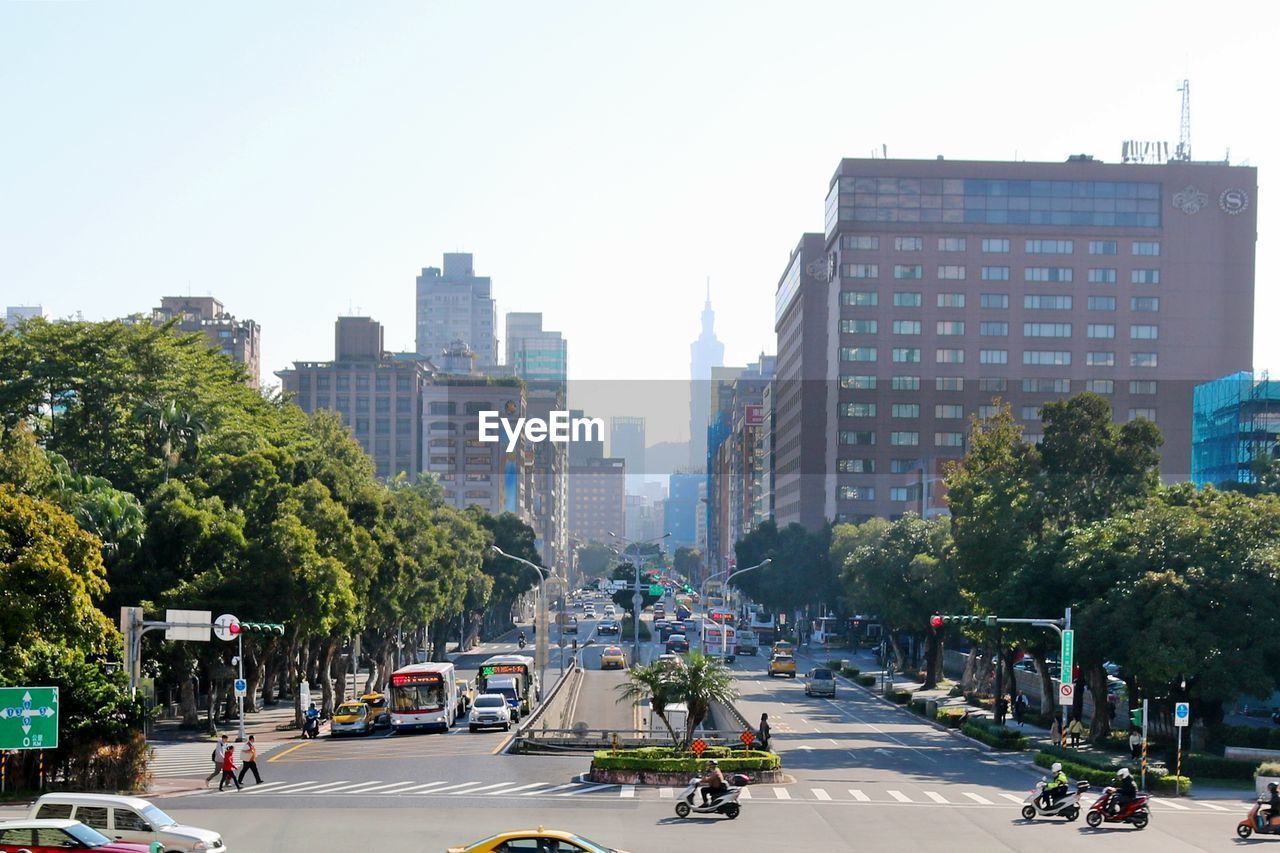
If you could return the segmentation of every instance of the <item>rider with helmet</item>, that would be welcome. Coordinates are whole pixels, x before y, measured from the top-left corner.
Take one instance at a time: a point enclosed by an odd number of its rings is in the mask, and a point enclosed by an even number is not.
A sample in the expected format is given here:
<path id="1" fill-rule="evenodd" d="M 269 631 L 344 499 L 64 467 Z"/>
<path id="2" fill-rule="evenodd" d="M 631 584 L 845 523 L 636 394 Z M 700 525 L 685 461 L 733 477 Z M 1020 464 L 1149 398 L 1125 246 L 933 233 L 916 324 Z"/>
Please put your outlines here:
<path id="1" fill-rule="evenodd" d="M 705 784 L 701 789 L 702 802 L 705 807 L 711 795 L 717 795 L 726 789 L 727 785 L 723 773 L 719 768 L 716 760 L 712 759 L 708 763 L 707 770 L 701 781 Z"/>
<path id="2" fill-rule="evenodd" d="M 1268 823 L 1274 823 L 1280 819 L 1280 787 L 1274 782 L 1268 783 L 1268 796 L 1261 798 L 1267 809 L 1267 813 L 1264 820 L 1260 810 L 1258 817 L 1258 824 L 1259 828 Z"/>
<path id="3" fill-rule="evenodd" d="M 1137 798 L 1138 794 L 1137 788 L 1130 771 L 1127 767 L 1121 767 L 1117 773 L 1118 781 L 1113 795 L 1109 804 L 1109 810 L 1114 815 L 1120 813 L 1124 807 Z"/>
<path id="4" fill-rule="evenodd" d="M 1061 762 L 1056 762 L 1050 767 L 1051 772 L 1042 797 L 1043 808 L 1047 809 L 1051 807 L 1053 803 L 1067 794 L 1069 787 L 1069 780 L 1062 767 Z"/>

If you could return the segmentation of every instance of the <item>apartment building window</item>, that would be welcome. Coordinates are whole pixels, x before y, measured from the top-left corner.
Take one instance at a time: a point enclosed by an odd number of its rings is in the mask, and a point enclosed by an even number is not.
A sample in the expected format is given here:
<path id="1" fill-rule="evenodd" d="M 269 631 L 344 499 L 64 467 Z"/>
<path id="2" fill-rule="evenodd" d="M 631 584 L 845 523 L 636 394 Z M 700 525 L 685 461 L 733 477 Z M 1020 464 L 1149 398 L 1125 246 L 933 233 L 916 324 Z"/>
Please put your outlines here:
<path id="1" fill-rule="evenodd" d="M 980 364 L 1008 364 L 1008 351 L 1004 349 L 982 349 L 980 352 Z"/>
<path id="2" fill-rule="evenodd" d="M 859 501 L 871 501 L 875 499 L 875 491 L 874 487 L 868 486 L 841 486 L 840 491 L 842 500 Z"/>
<path id="3" fill-rule="evenodd" d="M 907 473 L 920 470 L 920 460 L 913 458 L 895 458 L 891 460 L 891 473 L 898 474 Z"/>
<path id="4" fill-rule="evenodd" d="M 390 392 L 390 376 L 385 373 L 380 373 L 375 376 L 375 390 L 381 392 Z"/>
<path id="5" fill-rule="evenodd" d="M 874 235 L 851 235 L 847 234 L 842 236 L 841 244 L 842 248 L 855 251 L 873 251 L 879 249 L 879 237 Z"/>
<path id="6" fill-rule="evenodd" d="M 475 402 L 465 403 L 464 410 L 467 416 L 475 416 L 483 411 L 490 410 L 497 408 L 494 404 Z"/>
<path id="7" fill-rule="evenodd" d="M 877 348 L 873 347 L 845 347 L 840 350 L 841 361 L 860 362 L 875 362 L 877 359 Z"/>
<path id="8" fill-rule="evenodd" d="M 920 388 L 920 377 L 900 375 L 901 376 L 893 376 L 891 380 L 891 389 L 897 391 L 918 391 Z"/>
<path id="9" fill-rule="evenodd" d="M 1159 297 L 1131 297 L 1131 311 L 1138 312 L 1159 312 Z"/>
<path id="10" fill-rule="evenodd" d="M 1135 269 L 1131 271 L 1131 283 L 1136 284 L 1149 284 L 1154 285 L 1160 282 L 1160 269 L 1143 269 Z"/>
<path id="11" fill-rule="evenodd" d="M 934 417 L 938 419 L 963 419 L 964 415 L 963 406 L 956 404 L 935 404 L 935 410 Z"/>
<path id="12" fill-rule="evenodd" d="M 322 374 L 317 376 L 316 377 L 316 388 L 317 392 L 330 390 L 330 380 L 328 375 Z"/>
<path id="13" fill-rule="evenodd" d="M 878 321 L 874 319 L 842 319 L 840 322 L 841 328 L 841 332 L 845 334 L 876 334 L 878 329 Z"/>
<path id="14" fill-rule="evenodd" d="M 412 390 L 411 378 L 408 376 L 402 376 L 398 375 L 396 378 L 396 391 L 400 393 L 406 393 Z"/>
<path id="15" fill-rule="evenodd" d="M 1156 410 L 1153 408 L 1131 408 L 1128 412 L 1128 420 L 1132 421 L 1136 419 L 1141 418 L 1154 422 L 1156 421 Z"/>
<path id="16" fill-rule="evenodd" d="M 984 309 L 1009 309 L 1009 295 L 1004 293 L 983 293 L 980 297 L 980 307 Z"/>
<path id="17" fill-rule="evenodd" d="M 941 280 L 964 280 L 966 277 L 966 267 L 962 265 L 940 265 L 937 269 L 937 277 Z"/>
<path id="18" fill-rule="evenodd" d="M 987 253 L 1008 253 L 1010 250 L 1010 241 L 1007 239 L 993 238 L 982 239 L 982 252 Z"/>
<path id="19" fill-rule="evenodd" d="M 875 307 L 878 303 L 878 293 L 875 291 L 844 291 L 841 295 L 843 304 L 847 306 L 866 307 Z"/>
<path id="20" fill-rule="evenodd" d="M 965 294 L 961 293 L 939 293 L 937 296 L 937 307 L 942 308 L 965 308 Z"/>
<path id="21" fill-rule="evenodd" d="M 911 320 L 894 320 L 892 326 L 893 334 L 900 335 L 921 335 L 921 321 Z"/>
<path id="22" fill-rule="evenodd" d="M 399 435 L 409 435 L 412 431 L 412 420 L 409 418 L 396 418 L 396 433 Z"/>
<path id="23" fill-rule="evenodd" d="M 892 405 L 892 417 L 897 418 L 918 418 L 920 414 L 920 408 L 919 404 L 911 403 L 898 403 Z"/>
<path id="24" fill-rule="evenodd" d="M 1135 241 L 1132 245 L 1132 254 L 1136 256 L 1159 256 L 1161 253 L 1161 245 L 1159 241 Z"/>
<path id="25" fill-rule="evenodd" d="M 1027 378 L 1022 380 L 1022 391 L 1029 393 L 1048 393 L 1065 394 L 1070 392 L 1070 379 L 1059 379 Z"/>
<path id="26" fill-rule="evenodd" d="M 1117 241 L 1111 240 L 1091 240 L 1089 243 L 1089 255 L 1116 255 L 1118 252 L 1118 245 Z"/>
<path id="27" fill-rule="evenodd" d="M 1041 411 L 1039 406 L 1031 405 L 1021 406 L 1021 420 L 1039 420 L 1041 415 Z"/>
<path id="28" fill-rule="evenodd" d="M 1026 254 L 1072 254 L 1074 247 L 1072 240 L 1026 239 L 1024 245 Z"/>
<path id="29" fill-rule="evenodd" d="M 894 502 L 905 502 L 913 499 L 910 497 L 911 487 L 890 487 L 890 500 Z"/>
<path id="30" fill-rule="evenodd" d="M 921 251 L 923 248 L 923 237 L 895 237 L 895 250 L 900 251 Z"/>
<path id="31" fill-rule="evenodd" d="M 858 473 L 873 474 L 875 471 L 875 460 L 870 458 L 857 458 L 853 459 L 841 459 L 838 463 L 838 469 L 840 473 Z"/>
<path id="32" fill-rule="evenodd" d="M 1086 381 L 1086 391 L 1102 395 L 1110 395 L 1114 393 L 1114 380 L 1108 379 L 1091 379 Z"/>
<path id="33" fill-rule="evenodd" d="M 842 375 L 840 378 L 840 384 L 841 388 L 849 390 L 875 390 L 877 385 L 877 377 L 868 375 Z"/>
<path id="34" fill-rule="evenodd" d="M 922 307 L 922 294 L 918 292 L 895 292 L 894 297 L 894 307 Z"/>
<path id="35" fill-rule="evenodd" d="M 873 431 L 840 431 L 840 444 L 856 446 L 873 446 L 876 442 L 876 433 Z"/>
<path id="36" fill-rule="evenodd" d="M 1132 395 L 1155 395 L 1157 392 L 1157 384 L 1155 380 L 1131 380 L 1129 383 L 1129 393 Z"/>
<path id="37" fill-rule="evenodd" d="M 1030 282 L 1060 282 L 1064 283 L 1073 281 L 1073 269 L 1068 267 L 1026 267 L 1024 271 L 1024 280 Z"/>
<path id="38" fill-rule="evenodd" d="M 336 378 L 336 390 L 339 392 L 350 392 L 350 374 L 339 374 Z"/>
<path id="39" fill-rule="evenodd" d="M 1117 271 L 1113 268 L 1091 268 L 1088 272 L 1088 283 L 1113 284 L 1117 282 Z"/>
<path id="40" fill-rule="evenodd" d="M 368 390 L 370 385 L 368 374 L 360 373 L 355 376 L 355 384 L 357 390 Z"/>
<path id="41" fill-rule="evenodd" d="M 937 321 L 936 326 L 936 334 L 940 336 L 963 336 L 965 333 L 965 323 L 962 321 Z"/>
<path id="42" fill-rule="evenodd" d="M 1005 281 L 1009 280 L 1010 267 L 1004 266 L 983 266 L 981 269 L 981 279 L 989 281 Z"/>
<path id="43" fill-rule="evenodd" d="M 1007 379 L 1004 377 L 984 377 L 979 379 L 979 390 L 988 393 L 1005 392 L 1007 389 Z"/>
<path id="44" fill-rule="evenodd" d="M 1035 323 L 1029 322 L 1023 324 L 1023 336 L 1028 337 L 1072 337 L 1072 323 Z"/>
<path id="45" fill-rule="evenodd" d="M 915 264 L 917 265 L 895 265 L 894 270 L 894 279 L 923 279 L 923 265 Z"/>
<path id="46" fill-rule="evenodd" d="M 375 400 L 375 412 L 380 413 L 390 413 L 391 409 L 391 402 L 389 396 L 378 396 Z"/>
<path id="47" fill-rule="evenodd" d="M 1115 356 L 1114 352 L 1106 351 L 1093 351 L 1087 353 L 1086 361 L 1086 365 L 1092 367 L 1113 367 L 1115 364 Z"/>
<path id="48" fill-rule="evenodd" d="M 1008 323 L 1003 321 L 985 321 L 980 323 L 980 336 L 1003 337 L 1008 337 Z"/>
<path id="49" fill-rule="evenodd" d="M 890 433 L 890 443 L 894 446 L 918 446 L 919 442 L 919 433 L 915 431 L 897 431 Z"/>
<path id="50" fill-rule="evenodd" d="M 935 391 L 952 391 L 956 392 L 963 391 L 964 381 L 963 377 L 935 377 Z"/>
<path id="51" fill-rule="evenodd" d="M 1110 339 L 1115 337 L 1115 324 L 1088 324 L 1087 329 L 1087 338 Z"/>
<path id="52" fill-rule="evenodd" d="M 1130 354 L 1130 366 L 1140 368 L 1156 368 L 1158 365 L 1158 358 L 1157 353 L 1151 352 L 1136 352 Z"/>
<path id="53" fill-rule="evenodd" d="M 935 432 L 934 439 L 935 446 L 942 447 L 964 447 L 964 432 L 958 432 L 950 431 L 948 432 Z"/>
<path id="54" fill-rule="evenodd" d="M 1158 339 L 1158 326 L 1154 325 L 1130 325 L 1130 338 L 1137 340 L 1153 340 Z"/>
<path id="55" fill-rule="evenodd" d="M 938 252 L 962 252 L 966 251 L 967 242 L 965 237 L 940 237 L 937 241 Z"/>
<path id="56" fill-rule="evenodd" d="M 1072 297 L 1068 295 L 1050 295 L 1028 294 L 1024 296 L 1024 308 L 1032 310 L 1072 310 Z"/>
<path id="57" fill-rule="evenodd" d="M 848 418 L 859 417 L 876 417 L 877 404 L 873 402 L 853 402 L 841 404 L 841 415 Z"/>
<path id="58" fill-rule="evenodd" d="M 399 414 L 407 414 L 412 412 L 412 400 L 406 396 L 398 396 L 396 400 L 396 412 Z"/>
<path id="59" fill-rule="evenodd" d="M 964 350 L 960 349 L 937 349 L 935 352 L 935 363 L 944 364 L 960 364 L 964 363 Z"/>
<path id="60" fill-rule="evenodd" d="M 1065 366 L 1071 364 L 1071 353 L 1067 351 L 1051 351 L 1029 350 L 1023 352 L 1023 365 L 1042 365 Z"/>
<path id="61" fill-rule="evenodd" d="M 878 278 L 878 264 L 867 264 L 854 263 L 842 265 L 842 276 L 853 279 L 873 279 Z"/>
<path id="62" fill-rule="evenodd" d="M 357 396 L 356 401 L 356 409 L 357 413 L 366 413 L 369 411 L 370 403 L 369 397 L 365 396 Z"/>
<path id="63" fill-rule="evenodd" d="M 1088 310 L 1095 311 L 1116 311 L 1116 301 L 1115 297 L 1109 296 L 1089 296 L 1087 303 Z"/>
<path id="64" fill-rule="evenodd" d="M 358 434 L 367 435 L 369 431 L 369 419 L 365 418 L 357 418 L 355 421 L 356 427 L 356 431 Z"/>
<path id="65" fill-rule="evenodd" d="M 892 352 L 892 360 L 896 363 L 919 363 L 921 360 L 921 352 L 920 348 L 894 348 Z"/>
<path id="66" fill-rule="evenodd" d="M 978 406 L 978 417 L 983 420 L 987 420 L 995 417 L 999 414 L 1001 407 L 996 405 L 987 404 Z"/>
<path id="67" fill-rule="evenodd" d="M 451 402 L 431 402 L 428 406 L 428 413 L 432 415 L 451 415 L 455 413 L 455 404 Z"/>

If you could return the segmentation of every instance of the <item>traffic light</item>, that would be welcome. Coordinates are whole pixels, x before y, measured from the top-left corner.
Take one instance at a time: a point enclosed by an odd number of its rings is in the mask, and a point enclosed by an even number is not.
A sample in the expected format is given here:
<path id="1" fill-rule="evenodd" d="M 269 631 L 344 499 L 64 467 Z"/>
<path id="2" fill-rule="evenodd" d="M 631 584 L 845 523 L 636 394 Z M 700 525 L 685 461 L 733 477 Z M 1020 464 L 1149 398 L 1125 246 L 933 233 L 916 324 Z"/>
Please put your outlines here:
<path id="1" fill-rule="evenodd" d="M 952 624 L 959 625 L 979 625 L 988 622 L 996 617 L 987 617 L 967 615 L 939 615 L 935 614 L 931 619 L 931 624 L 935 627 Z"/>
<path id="2" fill-rule="evenodd" d="M 1140 729 L 1144 726 L 1144 711 L 1140 708 L 1134 710 L 1130 710 L 1129 714 L 1130 722 L 1130 727 Z"/>
<path id="3" fill-rule="evenodd" d="M 266 635 L 283 636 L 284 632 L 284 625 L 279 623 L 267 623 L 241 622 L 240 625 L 242 631 L 247 634 L 257 634 Z"/>

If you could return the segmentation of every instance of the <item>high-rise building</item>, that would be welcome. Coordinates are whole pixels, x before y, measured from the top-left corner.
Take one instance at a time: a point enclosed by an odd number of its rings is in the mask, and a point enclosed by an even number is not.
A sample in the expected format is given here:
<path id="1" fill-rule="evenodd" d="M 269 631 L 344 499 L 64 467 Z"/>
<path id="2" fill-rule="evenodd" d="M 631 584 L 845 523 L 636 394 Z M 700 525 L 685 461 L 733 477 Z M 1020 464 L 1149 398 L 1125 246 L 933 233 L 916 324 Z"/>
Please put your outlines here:
<path id="1" fill-rule="evenodd" d="M 221 302 L 211 297 L 191 297 L 171 296 L 162 298 L 160 307 L 153 309 L 152 322 L 161 323 L 176 320 L 175 329 L 180 332 L 203 333 L 211 346 L 245 367 L 251 386 L 258 387 L 260 380 L 260 325 L 252 320 L 239 320 L 227 312 Z"/>
<path id="2" fill-rule="evenodd" d="M 506 364 L 513 374 L 531 382 L 559 383 L 562 387 L 567 380 L 567 343 L 559 332 L 542 329 L 543 317 L 540 312 L 511 312 L 506 315 Z"/>
<path id="3" fill-rule="evenodd" d="M 430 367 L 421 361 L 394 358 L 382 350 L 382 326 L 368 317 L 339 317 L 335 325 L 335 359 L 331 362 L 295 362 L 293 368 L 277 371 L 284 391 L 292 395 L 294 402 L 307 412 L 322 410 L 336 411 L 374 462 L 377 476 L 387 478 L 403 473 L 415 478 L 422 467 L 421 450 L 422 394 L 430 376 Z"/>
<path id="4" fill-rule="evenodd" d="M 477 366 L 483 370 L 498 364 L 498 348 L 496 336 L 496 309 L 490 277 L 475 277 L 472 254 L 466 253 L 445 253 L 443 269 L 432 267 L 424 268 L 416 280 L 416 351 L 420 355 L 434 360 L 457 340 L 463 341 L 476 356 Z"/>
<path id="5" fill-rule="evenodd" d="M 1257 482 L 1252 464 L 1265 454 L 1274 457 L 1280 438 L 1280 383 L 1263 374 L 1256 376 L 1250 371 L 1243 371 L 1196 386 L 1194 399 L 1192 481 L 1198 486 Z"/>
<path id="6" fill-rule="evenodd" d="M 628 494 L 639 494 L 647 471 L 645 456 L 646 445 L 645 432 L 645 417 L 616 416 L 611 418 L 609 452 L 614 458 L 622 458 L 626 461 L 627 477 L 626 486 Z"/>
<path id="7" fill-rule="evenodd" d="M 1041 436 L 1040 408 L 1044 402 L 1091 390 L 1109 399 L 1117 422 L 1143 417 L 1154 421 L 1164 434 L 1160 471 L 1166 482 L 1191 479 L 1192 387 L 1201 382 L 1251 368 L 1258 174 L 1254 168 L 1199 162 L 1106 164 L 1080 154 L 1060 163 L 845 159 L 831 180 L 826 207 L 826 247 L 829 272 L 828 362 L 839 374 L 828 386 L 826 470 L 835 475 L 825 499 L 825 517 L 852 521 L 937 507 L 941 463 L 965 453 L 969 417 L 989 415 L 997 399 L 1008 402 L 1032 442 Z"/>
<path id="8" fill-rule="evenodd" d="M 42 306 L 38 305 L 31 306 L 10 306 L 6 307 L 5 326 L 8 328 L 14 328 L 24 320 L 45 316 Z"/>
<path id="9" fill-rule="evenodd" d="M 568 567 L 568 496 L 569 448 L 564 442 L 542 441 L 529 444 L 528 456 L 532 456 L 529 498 L 529 509 L 537 538 L 537 547 L 545 565 L 558 570 L 562 575 Z M 530 381 L 527 388 L 527 417 L 550 421 L 552 411 L 564 410 L 563 385 L 558 382 L 543 383 Z"/>
<path id="10" fill-rule="evenodd" d="M 669 544 L 671 550 L 681 547 L 696 547 L 698 542 L 697 534 L 699 517 L 705 513 L 700 502 L 699 485 L 705 481 L 705 474 L 699 472 L 677 471 L 669 476 L 669 495 L 666 502 L 665 513 L 665 528 L 663 532 L 671 534 Z"/>
<path id="11" fill-rule="evenodd" d="M 570 467 L 583 467 L 591 460 L 598 460 L 604 457 L 604 444 L 603 437 L 598 438 L 582 436 L 578 439 L 570 441 L 568 448 Z M 580 421 L 585 415 L 582 409 L 570 409 L 570 418 L 572 422 Z"/>
<path id="12" fill-rule="evenodd" d="M 696 470 L 706 466 L 707 448 L 706 436 L 712 415 L 706 384 L 712 379 L 713 368 L 723 367 L 724 345 L 714 335 L 714 313 L 711 306 L 708 282 L 706 299 L 701 316 L 701 334 L 691 345 L 691 393 L 689 466 Z"/>
<path id="13" fill-rule="evenodd" d="M 777 369 L 771 395 L 770 451 L 773 458 L 770 489 L 774 516 L 780 529 L 795 522 L 814 532 L 824 525 L 826 459 L 828 354 L 827 340 L 828 312 L 828 286 L 824 235 L 806 232 L 793 251 L 777 287 L 775 306 L 775 331 L 777 335 Z"/>
<path id="14" fill-rule="evenodd" d="M 570 479 L 568 523 L 570 537 L 580 543 L 616 544 L 611 534 L 627 537 L 625 518 L 625 492 L 626 462 L 621 458 L 606 457 L 598 459 L 587 459 L 583 465 L 571 465 L 569 475 Z"/>

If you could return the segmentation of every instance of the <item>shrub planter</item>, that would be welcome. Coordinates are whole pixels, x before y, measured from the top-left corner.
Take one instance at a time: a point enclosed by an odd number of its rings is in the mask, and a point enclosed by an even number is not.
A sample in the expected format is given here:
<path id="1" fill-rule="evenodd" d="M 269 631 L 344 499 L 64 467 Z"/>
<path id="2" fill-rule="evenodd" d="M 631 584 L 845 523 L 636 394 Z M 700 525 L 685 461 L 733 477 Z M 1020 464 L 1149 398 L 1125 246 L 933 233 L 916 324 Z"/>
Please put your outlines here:
<path id="1" fill-rule="evenodd" d="M 1273 782 L 1280 784 L 1280 763 L 1272 762 L 1267 762 L 1260 765 L 1256 771 L 1255 780 L 1255 785 L 1258 796 L 1262 796 L 1268 793 L 1268 785 Z"/>
<path id="2" fill-rule="evenodd" d="M 593 767 L 587 776 L 587 780 L 599 784 L 631 784 L 665 786 L 682 788 L 687 785 L 692 777 L 702 775 L 699 771 L 678 772 L 662 771 L 598 769 Z M 743 771 L 752 777 L 754 784 L 781 784 L 787 779 L 781 770 L 766 770 L 764 771 Z"/>

